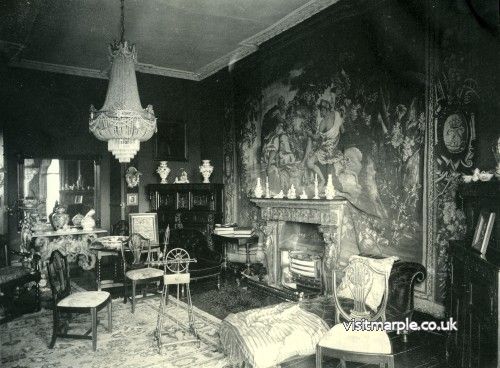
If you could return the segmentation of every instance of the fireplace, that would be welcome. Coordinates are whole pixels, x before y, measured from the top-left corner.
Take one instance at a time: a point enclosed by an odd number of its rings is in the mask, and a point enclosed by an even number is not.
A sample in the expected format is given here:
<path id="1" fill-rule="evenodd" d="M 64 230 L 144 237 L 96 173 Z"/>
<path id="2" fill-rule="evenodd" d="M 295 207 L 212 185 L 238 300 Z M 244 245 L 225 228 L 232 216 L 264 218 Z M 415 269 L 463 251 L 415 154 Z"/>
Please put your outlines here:
<path id="1" fill-rule="evenodd" d="M 268 273 L 265 281 L 259 286 L 287 295 L 298 295 L 302 292 L 315 292 L 329 293 L 331 289 L 329 274 L 334 266 L 339 263 L 340 251 L 340 245 L 339 241 L 343 218 L 346 214 L 348 201 L 344 199 L 326 200 L 298 200 L 276 199 L 251 199 L 261 210 L 261 217 L 263 221 L 261 228 L 263 236 L 262 242 L 265 255 Z"/>

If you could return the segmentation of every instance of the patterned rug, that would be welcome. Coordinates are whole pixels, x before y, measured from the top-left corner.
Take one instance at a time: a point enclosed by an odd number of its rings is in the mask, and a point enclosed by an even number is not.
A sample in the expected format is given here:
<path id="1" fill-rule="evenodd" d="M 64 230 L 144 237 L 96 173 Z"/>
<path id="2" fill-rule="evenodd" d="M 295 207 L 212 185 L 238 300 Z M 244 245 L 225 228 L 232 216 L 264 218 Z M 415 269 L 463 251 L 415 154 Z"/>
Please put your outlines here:
<path id="1" fill-rule="evenodd" d="M 142 367 L 146 368 L 161 367 L 175 368 L 188 367 L 201 367 L 205 368 L 228 367 L 229 363 L 222 353 L 218 351 L 218 328 L 221 321 L 198 308 L 194 308 L 196 327 L 201 339 L 200 347 L 196 343 L 168 346 L 164 346 L 160 355 L 157 348 L 154 332 L 156 325 L 159 297 L 137 302 L 135 314 L 131 313 L 130 304 L 124 304 L 120 298 L 113 301 L 113 331 L 109 334 L 106 329 L 106 308 L 99 313 L 100 321 L 98 332 L 97 351 L 93 353 L 91 340 L 57 339 L 54 349 L 49 349 L 48 344 L 51 338 L 52 328 L 52 311 L 46 310 L 19 318 L 0 327 L 0 366 L 4 368 L 38 368 L 59 367 L 69 368 L 86 367 L 99 368 L 118 367 L 123 368 Z M 182 340 L 187 337 L 185 330 L 181 327 L 188 320 L 184 302 L 169 303 L 164 325 L 168 335 L 163 337 L 163 343 Z M 74 315 L 71 332 L 82 333 L 90 327 L 90 315 Z"/>

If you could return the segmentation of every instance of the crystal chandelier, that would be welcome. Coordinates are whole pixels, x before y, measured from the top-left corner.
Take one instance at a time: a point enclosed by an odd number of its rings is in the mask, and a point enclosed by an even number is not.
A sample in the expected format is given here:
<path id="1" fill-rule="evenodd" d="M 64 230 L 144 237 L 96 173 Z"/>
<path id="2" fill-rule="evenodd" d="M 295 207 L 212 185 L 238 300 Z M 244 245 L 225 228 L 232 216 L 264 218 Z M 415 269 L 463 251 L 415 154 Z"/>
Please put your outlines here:
<path id="1" fill-rule="evenodd" d="M 141 141 L 148 141 L 156 131 L 156 119 L 152 106 L 148 105 L 146 109 L 142 108 L 139 96 L 135 71 L 135 65 L 137 61 L 137 56 L 135 45 L 129 45 L 124 39 L 124 0 L 121 0 L 121 38 L 119 42 L 115 41 L 109 48 L 111 61 L 111 66 L 108 89 L 103 107 L 97 111 L 92 104 L 90 110 L 89 129 L 95 135 L 97 139 L 108 142 L 108 150 L 122 163 L 130 162 L 139 150 Z"/>

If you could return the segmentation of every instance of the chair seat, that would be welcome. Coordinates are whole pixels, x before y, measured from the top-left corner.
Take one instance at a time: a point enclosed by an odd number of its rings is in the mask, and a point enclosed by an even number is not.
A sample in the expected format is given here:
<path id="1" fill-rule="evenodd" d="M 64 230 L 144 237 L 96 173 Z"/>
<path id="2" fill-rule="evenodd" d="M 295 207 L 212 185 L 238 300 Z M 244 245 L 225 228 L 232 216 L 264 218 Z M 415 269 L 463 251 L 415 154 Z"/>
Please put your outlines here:
<path id="1" fill-rule="evenodd" d="M 4 267 L 0 268 L 0 285 L 6 284 L 14 280 L 19 279 L 25 276 L 30 274 L 29 270 L 27 268 L 20 266 L 6 266 L 8 267 Z"/>
<path id="2" fill-rule="evenodd" d="M 96 307 L 106 301 L 110 296 L 110 292 L 100 291 L 86 291 L 84 292 L 78 292 L 70 294 L 70 295 L 58 302 L 57 307 L 91 308 Z"/>
<path id="3" fill-rule="evenodd" d="M 141 280 L 158 277 L 162 277 L 164 273 L 163 270 L 158 269 L 154 268 L 144 268 L 140 269 L 133 270 L 126 272 L 126 277 L 130 279 L 131 280 Z"/>
<path id="4" fill-rule="evenodd" d="M 352 352 L 358 353 L 375 354 L 392 354 L 392 348 L 388 334 L 384 331 L 377 331 L 353 330 L 350 328 L 346 330 L 343 323 L 339 323 L 330 329 L 321 339 L 318 344 L 320 347 Z"/>

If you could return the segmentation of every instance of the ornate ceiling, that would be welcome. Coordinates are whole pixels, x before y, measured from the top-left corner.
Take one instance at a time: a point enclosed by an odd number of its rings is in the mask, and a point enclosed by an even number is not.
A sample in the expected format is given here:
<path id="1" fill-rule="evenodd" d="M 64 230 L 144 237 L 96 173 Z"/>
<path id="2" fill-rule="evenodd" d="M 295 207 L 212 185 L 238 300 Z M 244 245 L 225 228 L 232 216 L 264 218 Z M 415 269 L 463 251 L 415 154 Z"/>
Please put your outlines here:
<path id="1" fill-rule="evenodd" d="M 137 45 L 139 64 L 137 69 L 142 72 L 195 80 L 201 80 L 236 61 L 256 51 L 262 43 L 301 22 L 331 5 L 339 0 L 125 0 L 125 38 Z M 0 5 L 0 48 L 3 58 L 8 59 L 9 65 L 101 78 L 106 78 L 108 65 L 107 45 L 119 36 L 120 0 L 3 0 Z"/>

